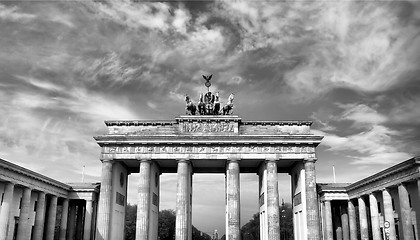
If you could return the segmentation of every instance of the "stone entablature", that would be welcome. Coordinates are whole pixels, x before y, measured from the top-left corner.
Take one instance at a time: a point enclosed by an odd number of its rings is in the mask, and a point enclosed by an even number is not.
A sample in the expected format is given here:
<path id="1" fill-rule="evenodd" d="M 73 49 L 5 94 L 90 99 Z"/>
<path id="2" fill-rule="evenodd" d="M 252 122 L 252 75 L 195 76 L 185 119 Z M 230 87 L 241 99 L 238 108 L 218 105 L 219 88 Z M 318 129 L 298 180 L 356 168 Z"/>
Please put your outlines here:
<path id="1" fill-rule="evenodd" d="M 350 200 L 365 195 L 367 195 L 373 192 L 380 191 L 386 188 L 390 187 L 394 187 L 400 184 L 418 180 L 420 177 L 420 157 L 415 157 L 401 163 L 391 167 L 373 175 L 352 184 L 346 184 L 337 188 L 333 188 L 334 184 L 318 184 L 318 191 L 321 197 L 325 195 L 332 197 L 335 195 L 329 193 L 345 192 Z M 339 199 L 329 199 L 332 200 L 341 200 Z"/>
<path id="2" fill-rule="evenodd" d="M 215 135 L 298 135 L 310 135 L 310 127 L 313 122 L 307 121 L 243 121 L 237 116 L 180 116 L 174 121 L 142 121 L 138 120 L 130 121 L 105 121 L 108 128 L 108 134 L 113 135 L 183 135 L 204 135 L 208 136 Z"/>
<path id="3" fill-rule="evenodd" d="M 27 169 L 14 164 L 4 160 L 0 159 L 0 179 L 6 181 L 12 182 L 15 184 L 21 185 L 29 188 L 47 193 L 61 197 L 67 197 L 68 193 L 71 189 L 71 187 L 65 184 L 45 176 Z"/>
<path id="4" fill-rule="evenodd" d="M 393 186 L 418 179 L 420 179 L 420 157 L 415 157 L 408 160 L 373 175 L 355 183 L 350 185 L 347 189 L 349 196 L 352 198 L 371 193 L 376 191 L 380 191 L 385 188 Z"/>
<path id="5" fill-rule="evenodd" d="M 144 158 L 161 159 L 207 159 L 219 159 L 237 157 L 245 159 L 302 159 L 315 158 L 315 149 L 323 137 L 310 134 L 311 121 L 243 121 L 237 116 L 180 116 L 174 121 L 105 121 L 108 128 L 108 134 L 94 137 L 102 148 L 102 159 L 140 159 Z"/>

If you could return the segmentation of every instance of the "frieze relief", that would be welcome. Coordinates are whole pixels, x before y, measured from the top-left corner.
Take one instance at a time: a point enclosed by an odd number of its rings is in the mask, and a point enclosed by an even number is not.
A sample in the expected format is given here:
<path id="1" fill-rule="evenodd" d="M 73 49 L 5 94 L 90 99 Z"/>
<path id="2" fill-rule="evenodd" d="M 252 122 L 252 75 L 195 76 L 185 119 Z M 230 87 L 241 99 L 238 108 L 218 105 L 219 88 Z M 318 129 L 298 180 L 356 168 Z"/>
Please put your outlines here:
<path id="1" fill-rule="evenodd" d="M 215 153 L 213 154 L 222 153 L 259 153 L 263 154 L 270 153 L 315 153 L 315 147 L 309 146 L 283 146 L 261 145 L 235 145 L 219 146 L 197 145 L 192 146 L 176 145 L 171 146 L 153 145 L 145 145 L 143 146 L 109 146 L 103 147 L 103 153 L 135 154 L 144 154 L 159 153 L 163 154 L 174 153 L 174 154 L 181 153 L 193 153 L 197 154 L 203 153 L 208 154 Z"/>
<path id="2" fill-rule="evenodd" d="M 229 122 L 217 122 L 213 123 L 203 122 L 185 122 L 181 124 L 181 132 L 186 133 L 231 133 L 235 132 L 236 124 Z"/>

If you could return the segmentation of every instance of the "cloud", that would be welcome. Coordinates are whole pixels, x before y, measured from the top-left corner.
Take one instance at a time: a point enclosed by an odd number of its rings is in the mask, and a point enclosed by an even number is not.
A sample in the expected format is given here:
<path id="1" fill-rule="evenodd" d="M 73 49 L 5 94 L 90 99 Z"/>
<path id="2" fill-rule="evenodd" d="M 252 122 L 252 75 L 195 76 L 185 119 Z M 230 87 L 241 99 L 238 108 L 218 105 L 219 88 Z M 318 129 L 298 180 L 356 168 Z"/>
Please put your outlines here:
<path id="1" fill-rule="evenodd" d="M 10 7 L 0 4 L 0 19 L 8 21 L 15 21 L 19 22 L 26 23 L 35 18 L 36 18 L 36 15 L 25 13 L 19 12 L 18 10 L 20 9 L 16 6 Z"/>
<path id="2" fill-rule="evenodd" d="M 382 124 L 388 120 L 387 116 L 382 115 L 372 108 L 364 104 L 338 104 L 340 103 L 336 104 L 341 108 L 346 110 L 342 113 L 340 121 L 341 120 L 350 120 L 355 122 L 354 127 L 358 127 L 365 126 L 365 125 L 370 126 L 378 124 Z"/>
<path id="3" fill-rule="evenodd" d="M 317 130 L 312 130 L 317 134 L 325 136 L 322 142 L 322 146 L 327 146 L 328 150 L 337 154 L 340 152 L 347 155 L 350 159 L 353 159 L 351 163 L 364 165 L 375 164 L 392 164 L 413 156 L 403 151 L 403 144 L 396 139 L 402 135 L 399 131 L 391 129 L 383 125 L 389 119 L 372 108 L 364 104 L 336 104 L 341 108 L 345 110 L 337 117 L 331 116 L 332 121 L 340 122 L 349 120 L 354 123 L 350 126 L 355 129 L 360 129 L 356 133 L 342 136 L 330 132 L 336 129 L 335 127 L 327 127 L 323 124 L 323 131 Z"/>

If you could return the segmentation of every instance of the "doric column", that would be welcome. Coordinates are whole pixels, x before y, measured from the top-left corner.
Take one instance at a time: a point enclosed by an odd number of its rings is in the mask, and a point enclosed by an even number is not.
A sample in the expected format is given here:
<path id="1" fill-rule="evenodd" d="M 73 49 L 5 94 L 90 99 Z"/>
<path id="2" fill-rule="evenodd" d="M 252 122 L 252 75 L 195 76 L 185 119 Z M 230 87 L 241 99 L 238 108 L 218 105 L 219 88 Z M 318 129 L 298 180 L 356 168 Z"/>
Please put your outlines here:
<path id="1" fill-rule="evenodd" d="M 100 191 L 99 204 L 97 218 L 97 227 L 96 240 L 109 240 L 110 218 L 110 211 L 112 194 L 112 176 L 113 164 L 112 160 L 105 159 L 107 160 L 102 160 L 102 167 L 101 184 Z"/>
<path id="2" fill-rule="evenodd" d="M 56 221 L 57 205 L 57 196 L 53 196 L 55 195 L 51 196 L 48 213 L 47 225 L 46 236 L 46 240 L 54 240 L 55 225 Z"/>
<path id="3" fill-rule="evenodd" d="M 5 184 L 5 189 L 3 199 L 3 203 L 1 204 L 0 217 L 0 240 L 5 240 L 7 235 L 9 218 L 11 214 L 11 210 L 13 205 L 13 203 L 14 183 L 9 182 Z"/>
<path id="4" fill-rule="evenodd" d="M 356 213 L 354 205 L 352 201 L 353 200 L 348 200 L 348 210 L 349 222 L 349 226 L 350 240 L 356 240 L 358 239 L 357 234 L 357 228 Z"/>
<path id="5" fill-rule="evenodd" d="M 84 221 L 84 227 L 83 240 L 90 240 L 91 233 L 92 219 L 92 215 L 93 209 L 92 200 L 86 200 L 85 216 Z"/>
<path id="6" fill-rule="evenodd" d="M 316 178 L 315 165 L 316 159 L 308 159 L 304 161 L 305 175 L 306 202 L 307 218 L 307 235 L 308 233 L 307 240 L 320 240 L 319 209 L 317 196 L 316 185 Z"/>
<path id="7" fill-rule="evenodd" d="M 400 206 L 400 211 L 401 215 L 400 218 L 403 236 L 404 236 L 404 240 L 409 239 L 414 239 L 412 228 L 411 213 L 411 208 L 409 204 L 409 198 L 407 189 L 405 185 L 406 184 L 399 184 L 398 186 L 398 190 Z"/>
<path id="8" fill-rule="evenodd" d="M 341 222 L 342 228 L 343 240 L 349 240 L 350 238 L 349 223 L 349 219 L 347 211 L 347 207 L 343 206 L 340 206 Z"/>
<path id="9" fill-rule="evenodd" d="M 366 207 L 365 202 L 362 198 L 363 197 L 359 197 L 358 200 L 359 218 L 360 224 L 360 228 L 361 240 L 368 240 L 369 238 L 368 226 L 367 217 Z"/>
<path id="10" fill-rule="evenodd" d="M 373 240 L 381 240 L 381 234 L 379 222 L 379 218 L 378 205 L 376 197 L 374 194 L 375 193 L 370 193 L 369 196 L 370 210 L 371 224 L 372 230 L 372 234 Z"/>
<path id="11" fill-rule="evenodd" d="M 385 225 L 385 231 L 388 232 L 389 236 L 389 240 L 396 240 L 396 232 L 394 216 L 394 212 L 392 204 L 392 198 L 388 189 L 383 189 L 382 192 L 383 201 L 384 209 L 384 220 L 389 223 L 389 227 L 387 228 Z"/>
<path id="12" fill-rule="evenodd" d="M 45 204 L 46 197 L 45 192 L 39 192 L 38 195 L 36 212 L 35 219 L 35 224 L 34 228 L 33 239 L 43 239 L 44 227 L 45 220 L 46 206 L 46 202 Z"/>
<path id="13" fill-rule="evenodd" d="M 239 162 L 236 160 L 229 160 L 227 164 L 226 175 L 226 201 L 227 199 L 226 208 L 226 221 L 227 225 L 226 234 L 226 240 L 240 240 L 240 175 Z"/>
<path id="14" fill-rule="evenodd" d="M 68 219 L 68 218 L 69 200 L 65 198 L 66 199 L 63 199 L 62 209 L 61 222 L 60 227 L 59 240 L 66 240 L 67 223 Z"/>
<path id="15" fill-rule="evenodd" d="M 141 160 L 140 165 L 140 176 L 138 186 L 138 204 L 137 209 L 136 232 L 136 240 L 148 240 L 149 220 L 150 194 L 150 184 L 151 160 Z"/>
<path id="16" fill-rule="evenodd" d="M 268 230 L 268 240 L 277 240 L 280 238 L 279 213 L 279 203 L 278 180 L 277 163 L 274 159 L 266 161 L 267 171 L 267 208 Z"/>
<path id="17" fill-rule="evenodd" d="M 29 232 L 28 230 L 30 229 L 29 224 L 29 215 L 30 207 L 31 193 L 31 189 L 26 187 L 23 188 L 23 193 L 21 202 L 21 206 L 19 218 L 18 228 L 16 240 L 29 240 L 30 236 L 29 237 Z"/>
<path id="18" fill-rule="evenodd" d="M 77 212 L 76 229 L 76 239 L 80 239 L 82 238 L 83 230 L 83 223 L 84 211 L 84 207 L 82 203 L 83 202 L 79 202 L 79 204 L 77 206 Z"/>
<path id="19" fill-rule="evenodd" d="M 189 186 L 190 188 L 189 180 L 190 174 L 191 176 L 189 162 L 188 160 L 179 160 L 178 163 L 177 173 L 178 177 L 177 182 L 177 190 L 176 213 L 176 219 L 175 236 L 175 240 L 189 240 L 189 235 L 188 217 L 189 211 Z"/>
<path id="20" fill-rule="evenodd" d="M 324 203 L 325 213 L 325 224 L 326 234 L 325 239 L 328 240 L 333 240 L 333 222 L 332 215 L 331 202 L 330 200 L 326 200 Z"/>
<path id="21" fill-rule="evenodd" d="M 75 230 L 76 212 L 76 206 L 73 200 L 69 204 L 70 206 L 69 212 L 70 211 L 68 219 L 68 226 L 67 239 L 72 240 L 76 239 L 75 238 Z"/>

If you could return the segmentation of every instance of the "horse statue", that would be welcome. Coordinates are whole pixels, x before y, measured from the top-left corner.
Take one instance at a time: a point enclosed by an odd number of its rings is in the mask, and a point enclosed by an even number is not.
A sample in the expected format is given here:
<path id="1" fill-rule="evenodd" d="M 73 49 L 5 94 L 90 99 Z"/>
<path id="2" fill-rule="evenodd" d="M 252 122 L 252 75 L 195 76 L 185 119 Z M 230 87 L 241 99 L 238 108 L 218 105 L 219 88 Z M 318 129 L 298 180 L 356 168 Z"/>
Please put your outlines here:
<path id="1" fill-rule="evenodd" d="M 185 110 L 186 108 L 186 114 L 189 115 L 195 115 L 196 113 L 197 108 L 195 104 L 192 101 L 188 95 L 185 95 L 186 106 Z"/>
<path id="2" fill-rule="evenodd" d="M 228 102 L 224 105 L 222 109 L 223 115 L 229 115 L 233 113 L 233 105 L 234 95 L 233 93 L 229 95 Z"/>
<path id="3" fill-rule="evenodd" d="M 200 115 L 205 115 L 205 104 L 203 100 L 203 95 L 204 94 L 200 93 L 199 100 L 197 105 L 198 107 L 198 111 Z"/>
<path id="4" fill-rule="evenodd" d="M 219 115 L 220 109 L 220 105 L 219 92 L 216 92 L 215 97 L 213 111 L 213 115 Z"/>

